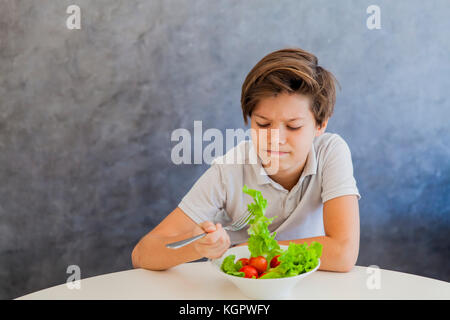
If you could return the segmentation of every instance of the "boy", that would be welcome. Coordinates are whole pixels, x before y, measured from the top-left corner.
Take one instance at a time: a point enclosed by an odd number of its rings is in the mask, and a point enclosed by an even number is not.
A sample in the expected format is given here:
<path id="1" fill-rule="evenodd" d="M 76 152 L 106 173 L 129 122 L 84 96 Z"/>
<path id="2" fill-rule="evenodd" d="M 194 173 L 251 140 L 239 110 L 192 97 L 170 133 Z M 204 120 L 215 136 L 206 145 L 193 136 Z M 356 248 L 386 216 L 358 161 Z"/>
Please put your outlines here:
<path id="1" fill-rule="evenodd" d="M 228 224 L 239 219 L 253 200 L 241 191 L 243 186 L 261 191 L 267 202 L 266 217 L 277 216 L 269 227 L 270 232 L 276 231 L 279 244 L 320 242 L 323 246 L 320 270 L 347 272 L 356 264 L 359 248 L 359 212 L 358 201 L 360 197 L 353 174 L 353 168 L 350 151 L 345 141 L 338 134 L 324 133 L 335 104 L 334 76 L 319 65 L 314 55 L 301 49 L 292 48 L 280 50 L 270 53 L 257 63 L 247 76 L 242 87 L 241 104 L 245 125 L 251 120 L 252 140 L 242 142 L 231 150 L 245 157 L 245 163 L 231 165 L 215 159 L 210 167 L 199 179 L 181 201 L 177 208 L 149 233 L 141 239 L 132 252 L 133 267 L 155 270 L 163 270 L 176 265 L 205 257 L 212 259 L 221 257 L 231 245 L 243 245 L 248 237 L 246 228 L 236 232 L 226 232 L 221 225 Z M 165 248 L 165 244 L 181 240 L 204 232 L 208 233 L 205 237 L 177 250 Z M 247 163 L 252 154 L 257 155 L 255 163 Z M 221 215 L 221 208 L 227 213 Z"/>

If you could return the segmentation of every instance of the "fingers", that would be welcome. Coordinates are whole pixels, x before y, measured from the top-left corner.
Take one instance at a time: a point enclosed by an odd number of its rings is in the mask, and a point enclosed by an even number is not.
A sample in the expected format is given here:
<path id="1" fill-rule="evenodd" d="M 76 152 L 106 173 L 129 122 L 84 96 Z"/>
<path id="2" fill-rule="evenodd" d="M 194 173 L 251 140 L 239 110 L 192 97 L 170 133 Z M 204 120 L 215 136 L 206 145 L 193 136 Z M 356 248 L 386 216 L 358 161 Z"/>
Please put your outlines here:
<path id="1" fill-rule="evenodd" d="M 206 257 L 211 258 L 219 258 L 229 248 L 230 244 L 230 239 L 228 234 L 219 222 L 215 225 L 211 222 L 205 222 L 199 225 L 209 234 L 204 237 L 196 242 L 196 246 L 199 251 Z"/>
<path id="2" fill-rule="evenodd" d="M 211 223 L 211 224 L 206 226 L 204 229 L 208 233 L 205 237 L 201 239 L 201 243 L 206 245 L 210 245 L 212 246 L 219 242 L 221 242 L 225 236 L 229 236 L 226 232 L 222 227 L 220 223 L 219 223 L 215 225 Z"/>
<path id="3" fill-rule="evenodd" d="M 209 221 L 205 221 L 207 222 L 204 222 L 199 225 L 204 231 L 209 233 L 212 232 L 216 231 L 216 225 Z"/>

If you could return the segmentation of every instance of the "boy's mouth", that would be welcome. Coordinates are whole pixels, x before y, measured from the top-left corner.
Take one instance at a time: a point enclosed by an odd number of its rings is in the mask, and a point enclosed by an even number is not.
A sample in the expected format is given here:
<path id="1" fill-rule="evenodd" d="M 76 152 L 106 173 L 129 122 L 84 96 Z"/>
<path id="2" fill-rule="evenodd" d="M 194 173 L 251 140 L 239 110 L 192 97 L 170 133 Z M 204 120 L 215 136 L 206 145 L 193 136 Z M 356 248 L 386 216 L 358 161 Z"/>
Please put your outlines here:
<path id="1" fill-rule="evenodd" d="M 267 150 L 265 151 L 269 154 L 267 155 L 280 156 L 285 156 L 289 154 L 289 152 L 277 151 Z"/>

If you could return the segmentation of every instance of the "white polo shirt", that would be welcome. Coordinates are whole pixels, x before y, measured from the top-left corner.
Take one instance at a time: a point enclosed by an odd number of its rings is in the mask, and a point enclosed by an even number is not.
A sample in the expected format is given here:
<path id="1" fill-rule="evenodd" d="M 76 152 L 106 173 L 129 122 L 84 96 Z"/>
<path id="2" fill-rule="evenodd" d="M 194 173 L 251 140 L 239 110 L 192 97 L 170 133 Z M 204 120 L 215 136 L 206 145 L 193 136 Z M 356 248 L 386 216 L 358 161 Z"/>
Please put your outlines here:
<path id="1" fill-rule="evenodd" d="M 340 135 L 332 133 L 324 133 L 318 137 L 315 137 L 303 171 L 296 185 L 289 191 L 270 178 L 263 167 L 251 140 L 244 140 L 230 150 L 223 156 L 216 158 L 208 169 L 195 183 L 178 205 L 189 217 L 197 223 L 206 221 L 219 222 L 226 225 L 235 221 L 247 211 L 247 205 L 253 202 L 253 198 L 241 191 L 245 183 L 249 188 L 261 191 L 262 195 L 267 200 L 266 217 L 272 217 L 277 216 L 269 226 L 269 231 L 277 231 L 276 240 L 293 240 L 325 235 L 323 220 L 323 203 L 331 199 L 345 195 L 357 195 L 359 201 L 360 197 L 353 174 L 353 169 L 350 148 Z M 246 242 L 249 236 L 246 228 L 236 232 L 229 232 L 230 239 L 232 244 Z M 235 164 L 227 164 L 226 158 L 232 151 L 245 160 Z"/>

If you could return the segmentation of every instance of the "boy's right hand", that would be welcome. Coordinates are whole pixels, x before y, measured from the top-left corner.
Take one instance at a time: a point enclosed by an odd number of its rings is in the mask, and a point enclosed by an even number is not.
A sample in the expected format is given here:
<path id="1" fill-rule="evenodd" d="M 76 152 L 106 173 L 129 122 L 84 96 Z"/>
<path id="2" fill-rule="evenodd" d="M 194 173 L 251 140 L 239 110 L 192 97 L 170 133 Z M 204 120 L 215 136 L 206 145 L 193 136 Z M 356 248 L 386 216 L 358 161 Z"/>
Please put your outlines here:
<path id="1" fill-rule="evenodd" d="M 222 225 L 218 222 L 215 226 L 211 221 L 207 221 L 200 224 L 199 225 L 207 235 L 193 243 L 195 250 L 203 257 L 211 259 L 215 259 L 219 258 L 229 249 L 230 245 L 230 239 L 228 233 L 223 229 Z"/>

